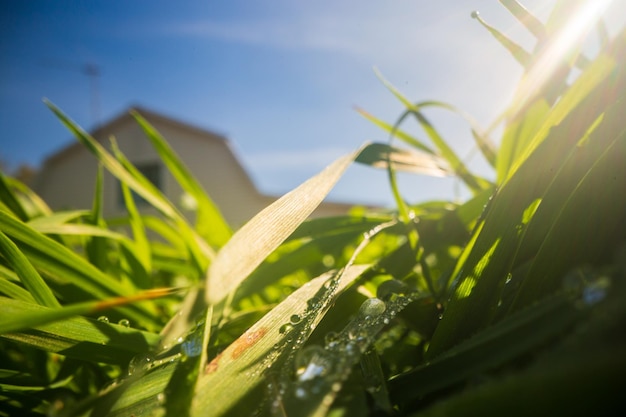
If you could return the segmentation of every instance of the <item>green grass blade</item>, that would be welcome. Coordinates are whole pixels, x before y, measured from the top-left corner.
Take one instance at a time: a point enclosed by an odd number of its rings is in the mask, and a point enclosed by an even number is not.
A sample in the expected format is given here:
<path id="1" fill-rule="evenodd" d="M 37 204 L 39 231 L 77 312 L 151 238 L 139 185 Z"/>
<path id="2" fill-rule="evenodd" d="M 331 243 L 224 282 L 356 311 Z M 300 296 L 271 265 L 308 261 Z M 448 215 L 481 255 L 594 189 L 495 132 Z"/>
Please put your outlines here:
<path id="1" fill-rule="evenodd" d="M 219 248 L 227 242 L 232 235 L 232 231 L 217 207 L 204 190 L 200 184 L 166 141 L 139 113 L 133 111 L 133 115 L 162 159 L 184 190 L 194 198 L 197 204 L 197 210 L 196 229 L 200 235 L 206 239 L 214 248 Z"/>
<path id="2" fill-rule="evenodd" d="M 98 164 L 94 194 L 91 213 L 85 216 L 84 221 L 88 224 L 103 229 L 107 228 L 106 223 L 103 217 L 103 195 L 104 169 L 102 164 Z M 102 270 L 108 269 L 109 258 L 107 255 L 107 240 L 99 236 L 95 235 L 87 238 L 85 244 L 85 253 L 88 260 L 97 267 Z"/>
<path id="3" fill-rule="evenodd" d="M 205 244 L 201 240 L 191 228 L 182 214 L 162 194 L 157 188 L 136 169 L 128 169 L 121 163 L 93 138 L 81 129 L 56 107 L 51 102 L 45 102 L 65 126 L 69 129 L 82 144 L 86 146 L 111 173 L 147 201 L 167 218 L 172 220 L 178 228 L 180 233 L 184 236 L 193 260 L 196 264 L 200 273 L 204 273 L 209 258 L 213 257 L 213 251 Z"/>
<path id="4" fill-rule="evenodd" d="M 0 294 L 18 300 L 24 301 L 35 304 L 37 303 L 29 291 L 18 285 L 19 279 L 15 272 L 0 266 Z"/>
<path id="5" fill-rule="evenodd" d="M 611 221 L 606 219 L 622 219 L 626 209 L 626 196 L 623 192 L 626 187 L 626 169 L 624 162 L 626 155 L 626 127 L 623 121 L 623 105 L 619 103 L 613 107 L 591 133 L 586 144 L 578 148 L 577 152 L 556 176 L 529 224 L 517 255 L 526 259 L 530 251 L 535 257 L 517 295 L 513 308 L 518 309 L 531 303 L 546 294 L 554 291 L 562 285 L 562 276 L 576 264 L 587 263 L 596 263 L 611 256 L 611 249 L 618 246 L 626 234 L 626 227 L 621 220 Z"/>
<path id="6" fill-rule="evenodd" d="M 11 239 L 10 239 L 0 230 L 0 252 L 6 261 L 11 265 L 13 269 L 20 278 L 21 282 L 32 295 L 35 300 L 42 305 L 50 307 L 59 307 L 60 304 L 51 290 L 33 266 Z"/>
<path id="7" fill-rule="evenodd" d="M 0 172 L 0 199 L 11 211 L 15 215 L 22 221 L 26 221 L 30 218 L 19 201 L 15 194 L 11 189 L 7 178 L 1 170 Z"/>
<path id="8" fill-rule="evenodd" d="M 219 251 L 217 256 L 210 266 L 207 278 L 206 291 L 206 298 L 209 304 L 217 304 L 242 283 L 259 264 L 299 227 L 313 211 L 318 206 L 351 163 L 356 159 L 361 150 L 338 159 L 321 172 L 278 200 L 262 211 L 235 233 L 226 245 Z"/>
<path id="9" fill-rule="evenodd" d="M 95 363 L 100 362 L 126 365 L 136 355 L 147 351 L 158 342 L 158 335 L 123 326 L 81 317 L 74 317 L 70 318 L 66 316 L 64 320 L 43 324 L 42 320 L 36 321 L 41 324 L 35 329 L 2 334 L 2 338 L 49 352 L 53 352 L 82 360 L 86 359 Z M 30 314 L 35 315 L 45 315 L 59 310 L 45 307 L 21 301 L 2 298 L 3 308 L 0 314 L 0 322 L 12 324 L 13 318 Z"/>
<path id="10" fill-rule="evenodd" d="M 527 30 L 535 36 L 539 42 L 544 41 L 547 36 L 547 32 L 543 23 L 531 13 L 521 4 L 515 0 L 499 0 L 501 4 L 505 6 L 516 18 L 520 22 L 527 28 Z"/>
<path id="11" fill-rule="evenodd" d="M 103 299 L 111 297 L 132 295 L 131 290 L 112 277 L 101 271 L 71 250 L 54 240 L 36 231 L 0 210 L 0 230 L 13 240 L 22 252 L 38 271 L 45 271 L 46 275 L 52 277 L 60 282 L 69 282 L 81 289 L 90 296 Z M 125 312 L 140 321 L 145 321 L 147 325 L 155 321 L 155 311 L 144 306 L 138 305 L 131 308 Z"/>
<path id="12" fill-rule="evenodd" d="M 407 133 L 401 130 L 398 126 L 394 126 L 383 121 L 379 119 L 362 109 L 358 108 L 357 107 L 356 111 L 368 120 L 385 131 L 389 133 L 391 137 L 397 138 L 401 140 L 409 145 L 414 147 L 420 150 L 430 154 L 435 154 L 435 151 L 421 141 L 416 139 Z"/>
<path id="13" fill-rule="evenodd" d="M 520 65 L 528 69 L 532 62 L 532 55 L 492 26 L 486 23 L 480 16 L 478 12 L 473 12 L 472 17 L 476 19 L 484 27 L 492 34 L 496 40 L 510 52 Z"/>
<path id="14" fill-rule="evenodd" d="M 559 121 L 558 125 L 543 134 L 546 138 L 540 142 L 536 137 L 538 145 L 500 189 L 493 199 L 486 217 L 462 256 L 456 268 L 456 287 L 440 323 L 432 338 L 428 353 L 429 357 L 439 354 L 486 325 L 494 318 L 502 288 L 508 274 L 529 260 L 540 247 L 534 246 L 518 254 L 521 240 L 535 212 L 537 203 L 556 190 L 568 197 L 576 188 L 579 174 L 564 176 L 558 187 L 550 188 L 554 179 L 564 167 L 571 166 L 579 173 L 586 173 L 598 158 L 593 155 L 606 149 L 606 141 L 614 139 L 616 133 L 620 134 L 623 125 L 613 125 L 613 135 L 605 132 L 604 139 L 583 149 L 579 146 L 591 139 L 590 134 L 603 117 L 603 112 L 614 103 L 615 109 L 621 109 L 621 100 L 626 90 L 626 79 L 623 66 L 620 72 L 598 81 L 598 74 L 583 74 L 568 93 L 577 97 L 564 98 L 556 104 L 551 117 Z M 605 75 L 607 59 L 601 55 L 599 67 L 595 63 L 588 69 Z M 583 230 L 577 222 L 570 218 L 567 228 Z M 558 212 L 563 208 L 563 199 L 551 206 Z M 591 206 L 586 216 L 594 217 L 598 212 Z M 585 246 L 584 242 L 567 240 L 570 244 Z M 538 229 L 542 232 L 537 236 L 545 236 L 546 229 Z M 615 177 L 611 175 L 604 179 L 619 178 L 620 174 Z M 614 124 L 621 118 L 613 116 Z M 591 85 L 596 87 L 589 91 Z M 534 238 L 535 242 L 543 240 Z"/>
<path id="15" fill-rule="evenodd" d="M 511 168 L 508 172 L 507 178 L 510 178 L 520 166 L 545 138 L 553 127 L 559 125 L 568 116 L 588 97 L 597 91 L 609 79 L 615 78 L 616 61 L 610 57 L 601 54 L 594 62 L 587 71 L 584 72 L 563 96 L 550 112 L 545 119 L 541 126 L 532 137 L 527 146 L 518 152 L 518 156 L 513 162 Z M 608 98 L 615 97 L 616 92 L 607 91 Z"/>
<path id="16" fill-rule="evenodd" d="M 41 326 L 46 324 L 76 316 L 97 313 L 111 308 L 165 296 L 170 294 L 174 291 L 170 289 L 155 289 L 150 290 L 130 296 L 111 298 L 107 299 L 73 304 L 55 308 L 39 309 L 28 309 L 24 307 L 20 311 L 4 312 L 0 315 L 0 334 L 12 333 L 27 329 Z"/>
<path id="17" fill-rule="evenodd" d="M 394 126 L 400 126 L 408 116 L 414 116 L 421 127 L 426 133 L 437 149 L 441 157 L 447 161 L 449 165 L 460 178 L 467 184 L 470 189 L 476 193 L 490 187 L 489 182 L 474 175 L 469 172 L 465 165 L 426 117 L 424 115 L 421 110 L 421 104 L 416 104 L 412 103 L 394 86 L 388 81 L 377 71 L 377 76 L 395 97 L 405 105 L 406 109 L 404 113 L 399 117 Z M 425 105 L 432 105 L 433 102 L 425 102 Z"/>
<path id="18" fill-rule="evenodd" d="M 407 403 L 437 391 L 443 390 L 481 373 L 486 373 L 523 354 L 546 343 L 547 340 L 556 338 L 579 320 L 583 312 L 576 308 L 573 301 L 564 293 L 508 317 L 500 322 L 482 331 L 439 356 L 412 371 L 394 377 L 390 382 L 390 390 L 393 395 L 394 403 Z"/>
<path id="19" fill-rule="evenodd" d="M 129 216 L 128 220 L 134 237 L 134 243 L 132 253 L 141 266 L 144 274 L 149 273 L 152 269 L 150 248 L 142 218 L 140 215 L 131 192 L 125 183 L 120 183 L 124 200 L 124 204 Z M 125 164 L 126 160 L 117 146 L 115 141 L 112 144 L 114 154 L 121 163 Z M 141 288 L 148 288 L 144 286 Z"/>

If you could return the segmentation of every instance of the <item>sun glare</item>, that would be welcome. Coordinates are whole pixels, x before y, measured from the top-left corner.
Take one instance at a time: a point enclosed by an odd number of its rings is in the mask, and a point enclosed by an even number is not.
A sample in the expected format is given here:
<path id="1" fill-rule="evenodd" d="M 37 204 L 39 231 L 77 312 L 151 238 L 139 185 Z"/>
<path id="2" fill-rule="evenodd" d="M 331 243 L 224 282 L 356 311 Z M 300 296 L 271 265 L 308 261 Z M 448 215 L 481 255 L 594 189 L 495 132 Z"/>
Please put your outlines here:
<path id="1" fill-rule="evenodd" d="M 540 90 L 550 79 L 561 63 L 566 59 L 568 54 L 572 53 L 572 48 L 579 44 L 582 37 L 592 28 L 614 0 L 593 0 L 587 2 L 574 10 L 573 14 L 569 17 L 567 22 L 556 35 L 534 64 L 521 82 L 518 91 L 518 99 L 514 101 L 517 105 L 512 114 L 516 114 L 522 108 L 535 92 Z"/>

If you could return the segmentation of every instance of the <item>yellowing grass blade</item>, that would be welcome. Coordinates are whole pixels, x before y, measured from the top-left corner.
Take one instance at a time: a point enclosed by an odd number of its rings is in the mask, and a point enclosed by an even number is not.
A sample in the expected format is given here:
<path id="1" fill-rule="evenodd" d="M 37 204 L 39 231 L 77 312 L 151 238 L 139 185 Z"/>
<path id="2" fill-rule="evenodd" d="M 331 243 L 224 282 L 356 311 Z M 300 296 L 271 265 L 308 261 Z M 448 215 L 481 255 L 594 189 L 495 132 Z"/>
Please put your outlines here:
<path id="1" fill-rule="evenodd" d="M 319 173 L 276 201 L 258 214 L 234 234 L 228 242 L 218 253 L 215 259 L 210 265 L 206 285 L 206 299 L 209 304 L 217 304 L 238 287 L 259 264 L 287 238 L 302 223 L 306 220 L 313 211 L 323 200 L 351 163 L 356 159 L 360 152 L 358 151 L 340 158 Z"/>
<path id="2" fill-rule="evenodd" d="M 269 380 L 265 372 L 279 361 L 284 360 L 285 355 L 293 355 L 293 348 L 304 343 L 309 334 L 294 335 L 290 332 L 280 332 L 281 327 L 287 323 L 294 314 L 301 314 L 311 300 L 324 289 L 324 284 L 333 278 L 330 272 L 311 281 L 297 290 L 267 314 L 201 370 L 191 411 L 191 416 L 220 416 L 235 407 L 245 416 L 261 406 L 260 402 L 266 393 L 262 384 Z M 347 269 L 341 278 L 334 295 L 338 294 L 363 273 L 368 267 L 357 265 Z M 310 326 L 314 327 L 324 314 L 321 307 L 312 312 L 315 316 Z M 256 397 L 254 401 L 241 401 L 244 397 L 250 399 L 252 395 Z M 305 340 L 296 340 L 305 335 Z"/>

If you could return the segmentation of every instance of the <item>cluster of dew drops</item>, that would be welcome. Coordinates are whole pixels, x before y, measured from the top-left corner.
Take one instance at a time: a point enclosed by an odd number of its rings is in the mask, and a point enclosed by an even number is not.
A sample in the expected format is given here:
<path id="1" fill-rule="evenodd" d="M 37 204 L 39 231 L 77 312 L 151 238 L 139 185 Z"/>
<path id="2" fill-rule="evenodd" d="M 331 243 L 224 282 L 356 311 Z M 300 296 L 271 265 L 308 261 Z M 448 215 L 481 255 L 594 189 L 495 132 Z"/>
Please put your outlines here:
<path id="1" fill-rule="evenodd" d="M 293 361 L 293 373 L 277 381 L 273 376 L 268 383 L 268 390 L 273 397 L 272 408 L 280 407 L 284 398 L 293 398 L 297 401 L 339 391 L 344 380 L 348 377 L 351 370 L 365 352 L 369 350 L 374 342 L 378 333 L 407 305 L 415 299 L 415 294 L 409 292 L 406 284 L 397 280 L 388 280 L 380 285 L 376 297 L 367 299 L 362 303 L 355 317 L 340 332 L 330 332 L 326 334 L 323 345 L 309 345 L 298 350 Z M 281 333 L 292 330 L 301 318 L 292 316 L 290 322 L 281 327 Z"/>

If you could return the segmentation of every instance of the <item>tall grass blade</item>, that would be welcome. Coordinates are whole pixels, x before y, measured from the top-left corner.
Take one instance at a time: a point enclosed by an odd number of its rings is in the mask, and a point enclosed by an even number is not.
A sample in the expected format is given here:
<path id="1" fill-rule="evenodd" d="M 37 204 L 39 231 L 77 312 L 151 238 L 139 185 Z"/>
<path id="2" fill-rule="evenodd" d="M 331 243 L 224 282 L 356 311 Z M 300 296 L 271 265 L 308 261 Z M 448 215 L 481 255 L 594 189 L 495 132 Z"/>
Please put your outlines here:
<path id="1" fill-rule="evenodd" d="M 197 210 L 196 229 L 200 235 L 204 238 L 215 248 L 219 248 L 225 244 L 232 235 L 231 229 L 215 204 L 206 193 L 201 185 L 180 159 L 176 153 L 154 127 L 137 112 L 133 112 L 133 115 L 162 159 L 184 190 L 194 198 L 197 204 Z"/>
<path id="2" fill-rule="evenodd" d="M 385 131 L 389 133 L 390 137 L 397 138 L 405 143 L 429 154 L 435 154 L 435 151 L 425 144 L 402 130 L 396 125 L 396 126 L 389 124 L 379 119 L 362 109 L 358 108 L 355 110 L 368 120 Z"/>
<path id="3" fill-rule="evenodd" d="M 0 334 L 12 333 L 41 326 L 57 321 L 80 315 L 84 315 L 101 312 L 111 308 L 170 295 L 177 290 L 167 289 L 152 289 L 131 296 L 111 298 L 67 305 L 54 308 L 42 309 L 33 309 L 23 308 L 19 310 L 15 310 L 10 314 L 4 311 L 0 315 Z"/>
<path id="4" fill-rule="evenodd" d="M 121 365 L 125 366 L 135 355 L 149 351 L 151 347 L 155 345 L 158 339 L 158 335 L 128 327 L 88 318 L 75 316 L 73 311 L 70 315 L 59 314 L 61 311 L 69 312 L 69 310 L 47 308 L 39 305 L 17 300 L 2 298 L 3 308 L 0 314 L 3 330 L 9 329 L 11 333 L 3 332 L 0 338 L 20 343 L 27 346 L 81 360 L 86 360 L 93 363 L 101 362 Z M 12 318 L 26 317 L 30 315 L 38 319 L 29 319 L 37 326 L 33 329 L 19 331 Z M 51 312 L 57 315 L 58 321 L 49 320 L 45 324 L 45 316 Z"/>
<path id="5" fill-rule="evenodd" d="M 515 0 L 499 0 L 501 4 L 505 6 L 516 18 L 520 22 L 525 26 L 527 30 L 535 36 L 539 42 L 543 42 L 546 38 L 548 34 L 546 29 L 542 22 L 525 8 L 522 4 Z"/>
<path id="6" fill-rule="evenodd" d="M 27 221 L 29 217 L 19 201 L 15 194 L 11 189 L 7 178 L 1 170 L 0 172 L 0 200 L 10 209 L 13 214 L 23 221 Z"/>
<path id="7" fill-rule="evenodd" d="M 200 271 L 204 272 L 209 258 L 213 256 L 213 251 L 205 244 L 203 245 L 201 239 L 191 228 L 184 217 L 161 193 L 157 188 L 136 169 L 130 166 L 125 166 L 121 163 L 93 138 L 81 129 L 56 107 L 51 102 L 45 102 L 65 126 L 69 129 L 82 144 L 86 146 L 111 173 L 147 201 L 167 218 L 173 221 L 183 236 L 194 261 Z"/>
<path id="8" fill-rule="evenodd" d="M 45 271 L 46 275 L 60 282 L 69 282 L 84 291 L 84 295 L 103 299 L 115 296 L 131 296 L 131 290 L 112 277 L 101 271 L 71 250 L 54 240 L 36 231 L 0 210 L 0 230 L 13 240 L 21 251 L 37 270 Z M 125 311 L 130 317 L 143 322 L 147 325 L 154 324 L 155 316 L 155 311 L 146 306 L 136 305 Z"/>
<path id="9" fill-rule="evenodd" d="M 477 11 L 472 12 L 472 17 L 475 19 L 492 34 L 497 41 L 509 51 L 521 66 L 527 69 L 529 68 L 533 61 L 532 55 L 492 26 L 488 24 L 482 19 Z"/>
<path id="10" fill-rule="evenodd" d="M 1 230 L 0 232 L 0 252 L 4 258 L 9 264 L 18 276 L 25 287 L 39 304 L 50 307 L 59 307 L 60 304 L 49 287 L 23 253 L 19 249 L 12 240 L 7 237 Z"/>

